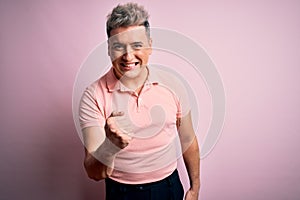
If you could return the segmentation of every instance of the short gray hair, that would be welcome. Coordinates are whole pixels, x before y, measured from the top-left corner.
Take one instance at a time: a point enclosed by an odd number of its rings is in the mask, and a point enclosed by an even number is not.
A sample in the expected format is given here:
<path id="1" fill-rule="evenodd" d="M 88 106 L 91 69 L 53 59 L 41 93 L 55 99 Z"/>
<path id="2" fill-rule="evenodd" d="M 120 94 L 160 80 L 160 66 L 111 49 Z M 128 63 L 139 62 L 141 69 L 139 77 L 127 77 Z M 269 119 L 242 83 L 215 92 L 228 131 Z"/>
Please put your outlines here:
<path id="1" fill-rule="evenodd" d="M 144 7 L 139 5 L 135 3 L 127 3 L 123 5 L 120 4 L 113 9 L 111 13 L 107 16 L 106 29 L 107 34 L 108 38 L 112 35 L 110 35 L 111 30 L 117 28 L 122 27 L 135 26 L 135 25 L 139 26 L 143 26 L 145 27 L 148 38 L 150 38 L 150 25 L 148 21 L 149 16 L 148 12 L 144 9 Z"/>

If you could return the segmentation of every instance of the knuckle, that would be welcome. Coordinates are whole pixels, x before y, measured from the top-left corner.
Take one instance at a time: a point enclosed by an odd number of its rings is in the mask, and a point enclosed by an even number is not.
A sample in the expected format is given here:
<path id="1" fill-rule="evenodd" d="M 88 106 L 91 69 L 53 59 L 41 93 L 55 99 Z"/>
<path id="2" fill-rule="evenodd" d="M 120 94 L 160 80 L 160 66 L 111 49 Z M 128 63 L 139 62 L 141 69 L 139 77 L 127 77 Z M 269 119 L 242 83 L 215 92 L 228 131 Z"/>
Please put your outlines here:
<path id="1" fill-rule="evenodd" d="M 129 141 L 127 139 L 123 138 L 121 138 L 120 142 L 124 145 L 128 145 L 129 143 Z"/>
<path id="2" fill-rule="evenodd" d="M 108 118 L 106 121 L 106 123 L 108 126 L 111 125 L 112 121 L 111 118 Z"/>

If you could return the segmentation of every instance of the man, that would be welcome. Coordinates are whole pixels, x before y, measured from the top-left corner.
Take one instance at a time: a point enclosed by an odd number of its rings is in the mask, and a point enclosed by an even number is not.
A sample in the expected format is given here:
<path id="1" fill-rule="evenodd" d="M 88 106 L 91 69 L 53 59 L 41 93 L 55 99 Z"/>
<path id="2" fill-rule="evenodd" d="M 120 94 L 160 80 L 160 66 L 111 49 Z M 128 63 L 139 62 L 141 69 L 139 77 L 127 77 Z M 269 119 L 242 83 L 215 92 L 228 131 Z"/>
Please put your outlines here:
<path id="1" fill-rule="evenodd" d="M 120 200 L 124 199 L 135 200 L 157 199 L 161 200 L 176 199 L 184 199 L 183 188 L 177 172 L 177 164 L 178 154 L 182 152 L 184 161 L 190 180 L 190 187 L 185 196 L 185 200 L 197 200 L 200 186 L 199 163 L 199 150 L 197 140 L 192 126 L 190 109 L 187 102 L 187 96 L 178 79 L 169 73 L 148 66 L 149 57 L 152 52 L 152 43 L 148 18 L 148 14 L 143 7 L 133 3 L 116 6 L 108 17 L 106 26 L 108 38 L 108 52 L 113 66 L 106 74 L 87 88 L 82 97 L 80 108 L 80 120 L 85 148 L 84 166 L 89 177 L 97 181 L 105 178 L 106 186 L 106 200 Z"/>

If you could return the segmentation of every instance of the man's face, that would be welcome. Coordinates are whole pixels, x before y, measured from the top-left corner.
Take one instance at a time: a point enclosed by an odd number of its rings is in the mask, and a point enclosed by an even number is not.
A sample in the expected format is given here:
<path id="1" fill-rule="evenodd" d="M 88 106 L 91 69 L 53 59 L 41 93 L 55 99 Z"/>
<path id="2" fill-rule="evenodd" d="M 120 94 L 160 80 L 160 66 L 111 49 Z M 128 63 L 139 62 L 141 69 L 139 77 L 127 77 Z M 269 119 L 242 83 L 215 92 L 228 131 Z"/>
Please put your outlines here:
<path id="1" fill-rule="evenodd" d="M 110 57 L 117 76 L 119 78 L 123 77 L 133 79 L 138 78 L 141 73 L 145 68 L 148 63 L 149 57 L 152 51 L 151 46 L 151 40 L 147 37 L 146 32 L 144 26 L 131 26 L 127 27 L 121 27 L 111 30 L 111 36 L 108 41 L 108 53 Z"/>

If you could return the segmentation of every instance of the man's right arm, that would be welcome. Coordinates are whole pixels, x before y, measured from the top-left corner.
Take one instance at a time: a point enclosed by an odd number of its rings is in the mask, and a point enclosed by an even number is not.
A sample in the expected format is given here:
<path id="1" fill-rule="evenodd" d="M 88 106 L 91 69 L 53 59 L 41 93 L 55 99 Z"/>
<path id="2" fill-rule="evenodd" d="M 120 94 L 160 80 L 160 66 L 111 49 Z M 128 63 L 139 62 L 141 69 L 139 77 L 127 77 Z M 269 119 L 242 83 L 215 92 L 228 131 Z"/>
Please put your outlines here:
<path id="1" fill-rule="evenodd" d="M 88 176 L 90 178 L 97 181 L 104 179 L 110 176 L 112 172 L 113 165 L 114 155 L 109 156 L 111 157 L 106 157 L 106 161 L 102 160 L 102 157 L 104 157 L 105 152 L 101 152 L 102 150 L 101 145 L 104 144 L 105 136 L 104 128 L 102 131 L 100 127 L 89 127 L 84 129 L 83 130 L 83 138 L 85 147 L 85 151 L 84 166 Z"/>
<path id="2" fill-rule="evenodd" d="M 111 175 L 114 167 L 114 160 L 118 152 L 129 144 L 131 137 L 121 129 L 118 127 L 126 127 L 126 120 L 124 121 L 123 112 L 113 112 L 107 120 L 104 128 L 98 127 L 90 127 L 82 129 L 84 143 L 85 147 L 85 153 L 84 166 L 87 173 L 90 178 L 97 181 L 108 177 Z"/>

